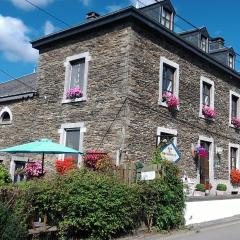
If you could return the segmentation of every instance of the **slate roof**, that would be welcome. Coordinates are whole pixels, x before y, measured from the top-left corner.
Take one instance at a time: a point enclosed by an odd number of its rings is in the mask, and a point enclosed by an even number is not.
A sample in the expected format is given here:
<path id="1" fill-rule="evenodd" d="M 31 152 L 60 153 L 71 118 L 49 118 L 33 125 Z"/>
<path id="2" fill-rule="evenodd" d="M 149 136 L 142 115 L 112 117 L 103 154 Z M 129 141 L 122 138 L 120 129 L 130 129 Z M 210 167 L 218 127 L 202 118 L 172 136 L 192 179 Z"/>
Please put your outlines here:
<path id="1" fill-rule="evenodd" d="M 32 74 L 26 75 L 0 84 L 0 102 L 15 100 L 24 98 L 33 97 L 33 96 L 36 92 L 37 73 L 33 73 Z"/>

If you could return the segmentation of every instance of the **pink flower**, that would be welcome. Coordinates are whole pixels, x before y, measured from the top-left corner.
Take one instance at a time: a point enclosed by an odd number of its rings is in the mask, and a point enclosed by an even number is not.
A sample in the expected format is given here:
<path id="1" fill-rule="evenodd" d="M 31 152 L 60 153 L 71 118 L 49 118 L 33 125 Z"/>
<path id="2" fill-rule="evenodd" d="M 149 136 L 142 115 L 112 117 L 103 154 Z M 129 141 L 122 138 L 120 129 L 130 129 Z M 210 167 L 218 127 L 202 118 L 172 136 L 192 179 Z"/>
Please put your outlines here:
<path id="1" fill-rule="evenodd" d="M 202 114 L 207 118 L 215 118 L 216 116 L 216 111 L 212 108 L 206 105 L 204 105 L 202 109 Z"/>
<path id="2" fill-rule="evenodd" d="M 66 95 L 67 99 L 71 99 L 80 98 L 83 96 L 83 92 L 82 91 L 79 87 L 74 87 L 76 88 L 72 88 L 67 91 Z"/>
<path id="3" fill-rule="evenodd" d="M 231 123 L 235 126 L 233 127 L 240 128 L 240 117 L 236 117 L 232 118 Z"/>
<path id="4" fill-rule="evenodd" d="M 178 98 L 171 93 L 167 92 L 166 91 L 163 95 L 163 100 L 165 100 L 167 104 L 169 110 L 173 110 L 177 108 L 179 106 L 179 102 Z"/>
<path id="5" fill-rule="evenodd" d="M 37 161 L 35 162 L 29 162 L 26 164 L 25 171 L 27 175 L 31 178 L 32 177 L 40 177 L 42 174 L 42 163 L 41 161 Z M 45 174 L 45 171 L 44 172 Z"/>

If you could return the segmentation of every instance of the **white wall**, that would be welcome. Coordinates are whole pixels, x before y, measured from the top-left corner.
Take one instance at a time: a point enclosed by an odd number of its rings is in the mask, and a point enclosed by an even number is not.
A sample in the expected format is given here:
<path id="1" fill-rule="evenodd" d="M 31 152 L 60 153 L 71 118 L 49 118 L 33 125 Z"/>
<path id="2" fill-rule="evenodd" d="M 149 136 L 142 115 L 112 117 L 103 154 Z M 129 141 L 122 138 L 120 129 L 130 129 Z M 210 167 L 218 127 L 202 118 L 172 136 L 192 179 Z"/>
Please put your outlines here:
<path id="1" fill-rule="evenodd" d="M 193 224 L 206 222 L 225 218 L 230 217 L 237 215 L 240 215 L 240 199 L 227 199 L 223 200 L 216 200 L 202 201 L 186 202 L 185 217 L 186 225 L 190 225 Z"/>

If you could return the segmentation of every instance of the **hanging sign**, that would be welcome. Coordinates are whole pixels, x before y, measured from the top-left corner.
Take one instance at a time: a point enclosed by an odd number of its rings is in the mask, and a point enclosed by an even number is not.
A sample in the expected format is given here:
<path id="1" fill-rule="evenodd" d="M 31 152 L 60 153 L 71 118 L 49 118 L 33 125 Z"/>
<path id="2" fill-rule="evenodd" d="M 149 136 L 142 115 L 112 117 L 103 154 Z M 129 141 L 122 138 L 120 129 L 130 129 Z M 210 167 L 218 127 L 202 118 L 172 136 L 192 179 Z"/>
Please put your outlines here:
<path id="1" fill-rule="evenodd" d="M 179 161 L 181 156 L 178 150 L 174 144 L 172 143 L 166 145 L 162 148 L 161 152 L 164 158 L 170 161 L 175 162 Z"/>

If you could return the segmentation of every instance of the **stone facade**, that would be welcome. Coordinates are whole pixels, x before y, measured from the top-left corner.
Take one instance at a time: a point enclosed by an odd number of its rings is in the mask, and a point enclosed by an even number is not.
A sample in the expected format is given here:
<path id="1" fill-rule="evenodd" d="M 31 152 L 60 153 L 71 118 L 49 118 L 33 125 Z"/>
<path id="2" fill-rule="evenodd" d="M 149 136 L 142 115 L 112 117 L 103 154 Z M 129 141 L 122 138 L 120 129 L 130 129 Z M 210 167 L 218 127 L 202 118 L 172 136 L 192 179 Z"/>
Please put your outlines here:
<path id="1" fill-rule="evenodd" d="M 37 96 L 28 101 L 11 102 L 4 104 L 11 108 L 14 117 L 12 125 L 1 126 L 0 139 L 1 148 L 41 138 L 49 138 L 59 143 L 60 138 L 59 130 L 62 124 L 82 122 L 84 126 L 83 145 L 81 150 L 100 149 L 111 153 L 114 159 L 118 158 L 122 161 L 149 161 L 156 146 L 156 135 L 158 126 L 177 130 L 177 146 L 181 154 L 181 160 L 177 163 L 190 178 L 197 179 L 197 164 L 190 153 L 192 144 L 196 145 L 201 135 L 213 139 L 213 157 L 210 168 L 210 181 L 221 180 L 229 181 L 229 143 L 240 144 L 239 132 L 233 128 L 229 127 L 229 90 L 239 92 L 240 83 L 228 74 L 181 47 L 160 34 L 153 33 L 137 24 L 128 22 L 119 24 L 73 38 L 55 43 L 41 49 L 39 62 L 38 75 Z M 89 65 L 86 101 L 70 103 L 62 103 L 64 90 L 65 72 L 64 62 L 67 57 L 84 52 L 89 52 L 91 58 Z M 166 107 L 158 105 L 159 91 L 159 85 L 160 57 L 164 57 L 178 64 L 180 73 L 179 80 L 179 89 L 180 107 L 178 113 L 174 117 Z M 199 117 L 200 93 L 200 80 L 201 76 L 211 79 L 215 84 L 215 108 L 218 114 L 216 120 L 211 122 Z M 220 158 L 216 154 L 216 147 L 223 147 L 223 152 Z"/>

